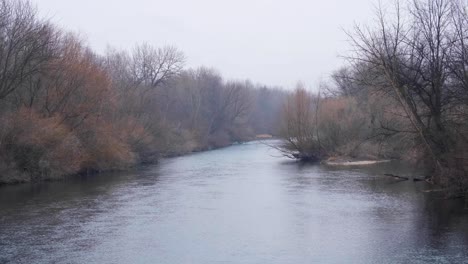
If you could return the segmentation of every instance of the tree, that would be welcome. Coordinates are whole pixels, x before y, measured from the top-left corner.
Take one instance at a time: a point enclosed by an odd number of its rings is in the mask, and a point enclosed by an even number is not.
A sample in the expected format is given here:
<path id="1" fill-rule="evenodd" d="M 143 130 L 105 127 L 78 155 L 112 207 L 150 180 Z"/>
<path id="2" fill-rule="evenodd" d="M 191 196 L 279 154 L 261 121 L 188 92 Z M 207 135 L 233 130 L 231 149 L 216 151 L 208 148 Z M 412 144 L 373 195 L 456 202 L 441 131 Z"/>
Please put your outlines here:
<path id="1" fill-rule="evenodd" d="M 317 118 L 319 103 L 319 97 L 314 98 L 310 93 L 306 91 L 302 84 L 298 84 L 295 90 L 288 98 L 283 108 L 282 123 L 280 135 L 287 142 L 279 149 L 288 157 L 304 160 L 313 161 L 317 161 L 324 157 L 325 154 L 320 142 L 320 136 L 318 132 L 318 122 Z"/>
<path id="2" fill-rule="evenodd" d="M 0 3 L 0 99 L 3 99 L 15 90 L 27 82 L 30 78 L 38 73 L 43 65 L 52 57 L 57 37 L 57 31 L 46 21 L 41 20 L 37 18 L 36 11 L 29 2 L 23 1 L 1 0 Z"/>
<path id="3" fill-rule="evenodd" d="M 185 62 L 185 58 L 182 52 L 173 47 L 155 48 L 146 44 L 136 46 L 131 54 L 126 53 L 113 50 L 109 51 L 107 56 L 104 61 L 104 65 L 116 86 L 123 105 L 122 106 L 120 115 L 132 115 L 145 122 L 145 126 L 149 128 L 154 125 L 155 115 L 161 107 L 167 108 L 171 101 L 166 91 L 163 87 L 180 74 Z M 158 98 L 165 98 L 159 101 Z"/>
<path id="4" fill-rule="evenodd" d="M 386 91 L 388 95 L 393 96 L 399 103 L 411 125 L 409 129 L 400 130 L 401 133 L 415 133 L 435 165 L 436 172 L 431 177 L 435 182 L 449 184 L 450 180 L 450 160 L 453 156 L 457 139 L 466 144 L 462 137 L 455 136 L 458 132 L 454 130 L 466 123 L 466 118 L 454 118 L 453 114 L 458 108 L 466 109 L 466 102 L 460 102 L 456 92 L 464 94 L 461 84 L 463 79 L 460 70 L 466 67 L 464 63 L 458 63 L 467 49 L 462 39 L 467 29 L 465 7 L 457 0 L 432 0 L 422 1 L 416 0 L 407 6 L 406 13 L 397 1 L 393 14 L 381 6 L 377 13 L 377 27 L 374 29 L 356 26 L 354 33 L 349 35 L 356 49 L 356 53 L 352 58 L 355 62 L 366 63 L 374 74 L 374 89 L 380 89 Z M 453 80 L 460 80 L 458 84 Z M 388 18 L 388 14 L 394 15 Z"/>
<path id="5" fill-rule="evenodd" d="M 174 47 L 168 46 L 161 48 L 154 48 L 147 44 L 143 44 L 135 47 L 135 48 L 132 54 L 132 60 L 131 69 L 134 80 L 134 84 L 137 86 L 141 86 L 145 89 L 153 89 L 163 84 L 180 73 L 184 65 L 185 59 L 184 54 Z"/>

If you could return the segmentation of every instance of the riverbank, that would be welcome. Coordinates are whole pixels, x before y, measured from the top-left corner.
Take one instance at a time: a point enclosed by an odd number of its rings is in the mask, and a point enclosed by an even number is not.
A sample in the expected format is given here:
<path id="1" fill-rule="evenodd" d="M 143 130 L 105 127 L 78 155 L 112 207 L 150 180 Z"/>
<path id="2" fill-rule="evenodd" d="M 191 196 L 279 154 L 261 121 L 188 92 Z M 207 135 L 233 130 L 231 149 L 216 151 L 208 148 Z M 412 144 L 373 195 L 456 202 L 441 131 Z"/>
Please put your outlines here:
<path id="1" fill-rule="evenodd" d="M 0 178 L 0 186 L 42 182 L 63 180 L 67 178 L 86 175 L 87 177 L 104 173 L 119 172 L 125 172 L 141 166 L 150 166 L 158 163 L 160 159 L 174 158 L 192 154 L 216 150 L 226 148 L 234 145 L 243 144 L 249 142 L 275 139 L 272 137 L 266 137 L 263 134 L 262 137 L 253 137 L 245 141 L 231 142 L 227 144 L 215 146 L 208 146 L 201 148 L 195 148 L 191 150 L 172 152 L 173 151 L 158 154 L 156 159 L 145 160 L 128 166 L 124 168 L 102 170 L 86 169 L 74 174 L 54 175 L 43 174 L 38 176 L 38 175 L 31 176 L 27 172 L 19 173 L 13 170 L 9 173 L 4 171 Z"/>

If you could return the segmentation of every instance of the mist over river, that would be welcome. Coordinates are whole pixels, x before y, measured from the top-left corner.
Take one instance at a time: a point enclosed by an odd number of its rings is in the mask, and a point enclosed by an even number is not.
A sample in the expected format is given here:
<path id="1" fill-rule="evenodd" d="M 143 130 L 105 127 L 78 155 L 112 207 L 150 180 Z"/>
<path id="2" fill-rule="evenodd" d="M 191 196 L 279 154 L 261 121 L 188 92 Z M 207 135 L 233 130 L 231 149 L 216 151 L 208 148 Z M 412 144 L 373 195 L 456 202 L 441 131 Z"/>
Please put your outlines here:
<path id="1" fill-rule="evenodd" d="M 399 181 L 381 174 L 386 173 L 411 175 L 419 173 L 394 162 L 363 167 L 338 168 L 294 162 L 281 156 L 277 151 L 257 141 L 216 150 L 163 160 L 159 164 L 124 172 L 72 178 L 62 181 L 0 187 L 0 263 L 256 263 L 455 263 L 468 263 L 468 210 L 464 209 L 463 200 L 447 200 L 434 193 L 422 192 L 431 188 L 426 182 Z"/>

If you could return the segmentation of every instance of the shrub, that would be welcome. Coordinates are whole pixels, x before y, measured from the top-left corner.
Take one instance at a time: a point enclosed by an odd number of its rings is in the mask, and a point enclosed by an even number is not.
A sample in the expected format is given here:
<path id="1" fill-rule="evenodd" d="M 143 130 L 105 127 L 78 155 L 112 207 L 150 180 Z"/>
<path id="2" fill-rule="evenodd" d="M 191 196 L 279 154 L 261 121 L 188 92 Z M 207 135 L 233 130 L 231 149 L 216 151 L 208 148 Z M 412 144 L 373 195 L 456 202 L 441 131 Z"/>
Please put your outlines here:
<path id="1" fill-rule="evenodd" d="M 76 173 L 80 170 L 81 164 L 85 157 L 81 144 L 77 137 L 65 126 L 60 121 L 60 117 L 43 118 L 31 109 L 23 108 L 15 113 L 10 113 L 3 116 L 0 121 L 3 124 L 1 132 L 0 156 L 2 161 L 2 170 L 7 170 L 14 173 L 14 176 L 7 179 L 0 179 L 0 181 L 18 182 L 56 178 L 62 176 Z"/>

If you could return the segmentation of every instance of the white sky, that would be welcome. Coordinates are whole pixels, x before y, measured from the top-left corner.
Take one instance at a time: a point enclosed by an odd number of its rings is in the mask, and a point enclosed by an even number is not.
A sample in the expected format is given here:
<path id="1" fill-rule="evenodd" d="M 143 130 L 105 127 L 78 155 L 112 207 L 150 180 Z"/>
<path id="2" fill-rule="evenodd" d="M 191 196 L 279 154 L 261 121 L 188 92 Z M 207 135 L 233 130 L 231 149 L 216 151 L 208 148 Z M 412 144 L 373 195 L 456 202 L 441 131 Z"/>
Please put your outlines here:
<path id="1" fill-rule="evenodd" d="M 223 0 L 55 0 L 32 0 L 42 15 L 50 18 L 62 28 L 81 33 L 96 51 L 103 52 L 108 45 L 118 48 L 130 49 L 137 43 L 145 42 L 155 46 L 174 45 L 187 55 L 187 67 L 207 66 L 216 68 L 228 79 L 249 79 L 256 83 L 271 85 L 280 85 L 290 89 L 300 80 L 308 86 L 314 86 L 321 80 L 328 78 L 330 72 L 340 66 L 343 62 L 338 56 L 350 48 L 343 29 L 351 29 L 354 22 L 363 22 L 372 17 L 374 0 L 369 0 Z"/>

